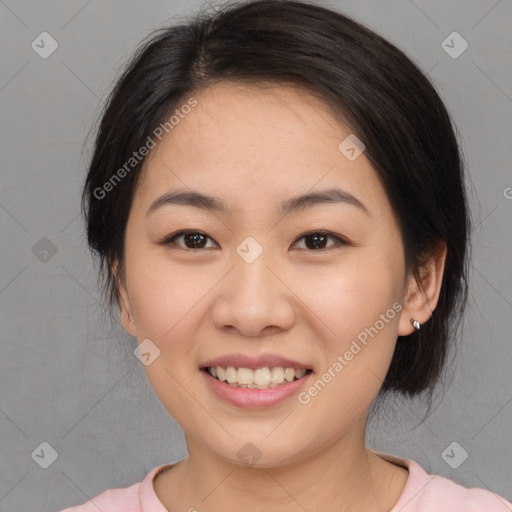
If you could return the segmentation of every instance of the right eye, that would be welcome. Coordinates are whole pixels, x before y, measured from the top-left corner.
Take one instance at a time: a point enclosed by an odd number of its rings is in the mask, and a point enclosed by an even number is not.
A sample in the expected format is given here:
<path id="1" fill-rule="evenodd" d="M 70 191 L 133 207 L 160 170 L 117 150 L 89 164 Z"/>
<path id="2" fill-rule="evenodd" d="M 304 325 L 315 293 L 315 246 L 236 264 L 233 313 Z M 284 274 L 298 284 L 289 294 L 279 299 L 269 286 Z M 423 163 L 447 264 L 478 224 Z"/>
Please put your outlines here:
<path id="1" fill-rule="evenodd" d="M 185 249 L 194 250 L 201 249 L 205 248 L 205 244 L 208 239 L 212 240 L 210 237 L 203 233 L 198 231 L 192 231 L 190 230 L 186 231 L 182 230 L 168 236 L 159 242 L 159 245 L 172 246 L 169 248 L 173 249 L 172 245 L 177 245 L 177 246 Z M 184 248 L 182 245 L 175 242 L 177 240 L 181 238 L 183 238 L 184 244 Z"/>

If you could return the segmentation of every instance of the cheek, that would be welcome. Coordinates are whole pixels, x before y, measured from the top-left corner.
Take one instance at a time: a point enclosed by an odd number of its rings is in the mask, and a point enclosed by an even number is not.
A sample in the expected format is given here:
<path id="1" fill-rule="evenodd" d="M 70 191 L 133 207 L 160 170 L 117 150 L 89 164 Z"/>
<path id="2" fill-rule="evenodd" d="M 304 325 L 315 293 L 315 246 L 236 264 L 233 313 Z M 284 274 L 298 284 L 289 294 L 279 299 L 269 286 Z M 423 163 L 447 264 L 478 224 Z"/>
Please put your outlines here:
<path id="1" fill-rule="evenodd" d="M 215 277 L 202 269 L 200 273 L 194 271 L 193 266 L 181 266 L 172 264 L 163 257 L 145 254 L 141 251 L 131 259 L 131 266 L 127 267 L 127 273 L 129 277 L 128 286 L 134 316 L 139 319 L 137 326 L 142 328 L 146 337 L 151 335 L 165 343 L 179 332 L 193 314 L 195 308 L 200 307 L 200 301 L 215 284 Z"/>
<path id="2" fill-rule="evenodd" d="M 190 277 L 190 272 L 155 260 L 141 253 L 134 253 L 129 265 L 127 265 L 128 287 L 134 316 L 136 320 L 138 344 L 148 339 L 158 347 L 159 353 L 150 364 L 144 366 L 144 370 L 151 385 L 165 408 L 182 427 L 191 421 L 190 430 L 195 423 L 190 418 L 190 396 L 185 390 L 189 392 L 197 386 L 197 380 L 195 346 L 189 342 L 198 328 L 197 321 L 201 306 L 201 300 L 214 283 L 214 278 L 198 279 Z"/>
<path id="3" fill-rule="evenodd" d="M 319 411 L 327 409 L 331 410 L 333 423 L 343 425 L 356 415 L 361 414 L 368 408 L 380 390 L 391 361 L 396 340 L 398 315 L 396 309 L 401 309 L 401 305 L 397 302 L 397 290 L 394 272 L 381 262 L 378 266 L 368 266 L 369 259 L 362 258 L 353 267 L 337 273 L 322 292 L 317 291 L 311 295 L 311 308 L 315 310 L 321 322 L 316 321 L 316 327 L 326 324 L 329 328 L 325 337 L 321 339 L 322 365 L 318 377 L 319 383 L 308 390 L 302 399 L 312 401 L 312 410 Z"/>
<path id="4" fill-rule="evenodd" d="M 297 281 L 297 295 L 304 298 L 304 304 L 314 313 L 313 317 L 317 327 L 321 325 L 325 327 L 326 338 L 334 348 L 342 348 L 367 328 L 374 325 L 379 319 L 381 314 L 385 314 L 400 297 L 397 282 L 401 282 L 399 268 L 392 263 L 393 258 L 387 258 L 381 253 L 380 257 L 370 251 L 360 251 L 344 261 L 342 265 L 320 268 L 304 273 L 304 277 Z M 391 315 L 395 316 L 392 310 L 386 319 L 386 332 L 393 321 Z"/>

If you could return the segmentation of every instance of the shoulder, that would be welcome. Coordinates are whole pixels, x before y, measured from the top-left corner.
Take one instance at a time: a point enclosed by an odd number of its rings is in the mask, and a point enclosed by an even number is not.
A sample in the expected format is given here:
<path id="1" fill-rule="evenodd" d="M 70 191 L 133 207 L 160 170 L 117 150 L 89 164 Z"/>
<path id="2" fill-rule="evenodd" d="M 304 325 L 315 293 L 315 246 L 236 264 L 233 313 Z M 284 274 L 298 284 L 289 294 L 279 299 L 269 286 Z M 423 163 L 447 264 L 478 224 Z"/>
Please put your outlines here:
<path id="1" fill-rule="evenodd" d="M 467 488 L 447 478 L 437 475 L 429 475 L 429 483 L 420 492 L 418 502 L 419 503 L 418 512 L 428 511 L 473 512 L 512 512 L 512 504 L 500 496 L 488 490 L 480 488 Z"/>
<path id="2" fill-rule="evenodd" d="M 161 512 L 165 510 L 155 494 L 152 485 L 154 477 L 159 471 L 172 466 L 168 464 L 155 467 L 149 472 L 141 482 L 134 483 L 130 487 L 109 489 L 82 504 L 61 510 L 58 512 L 96 512 L 100 511 L 105 512 Z"/>
<path id="3" fill-rule="evenodd" d="M 125 488 L 108 489 L 97 496 L 80 505 L 75 506 L 61 510 L 60 512 L 98 512 L 98 510 L 106 512 L 141 512 L 139 497 L 139 490 L 141 483 L 139 482 Z"/>
<path id="4" fill-rule="evenodd" d="M 377 453 L 381 457 L 389 461 L 407 468 L 409 472 L 409 477 L 401 496 L 391 512 L 512 512 L 512 504 L 500 496 L 488 490 L 479 488 L 468 488 L 440 475 L 430 475 L 417 463 L 409 459 L 404 459 L 388 454 Z"/>

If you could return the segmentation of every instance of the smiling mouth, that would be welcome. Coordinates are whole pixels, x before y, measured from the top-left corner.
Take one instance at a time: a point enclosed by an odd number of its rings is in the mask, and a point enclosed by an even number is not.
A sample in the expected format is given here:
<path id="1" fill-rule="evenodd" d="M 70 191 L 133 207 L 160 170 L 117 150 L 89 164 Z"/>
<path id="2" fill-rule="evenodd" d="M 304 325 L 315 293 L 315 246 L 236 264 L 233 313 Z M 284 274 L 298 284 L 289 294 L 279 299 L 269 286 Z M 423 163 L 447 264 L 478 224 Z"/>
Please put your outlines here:
<path id="1" fill-rule="evenodd" d="M 201 369 L 217 380 L 236 388 L 264 389 L 273 388 L 298 380 L 311 373 L 312 369 L 301 369 L 278 367 L 266 367 L 254 369 L 246 368 L 236 368 L 232 366 L 227 367 L 217 366 L 211 367 L 203 367 Z"/>

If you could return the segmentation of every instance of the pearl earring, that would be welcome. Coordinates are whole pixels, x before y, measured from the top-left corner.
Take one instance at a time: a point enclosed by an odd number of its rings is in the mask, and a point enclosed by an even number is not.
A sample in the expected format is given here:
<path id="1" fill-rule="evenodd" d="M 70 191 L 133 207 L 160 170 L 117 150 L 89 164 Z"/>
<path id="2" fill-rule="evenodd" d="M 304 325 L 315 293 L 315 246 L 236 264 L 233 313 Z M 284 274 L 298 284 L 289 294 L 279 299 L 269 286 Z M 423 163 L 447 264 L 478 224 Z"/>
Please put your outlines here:
<path id="1" fill-rule="evenodd" d="M 415 318 L 414 320 L 411 316 L 410 321 L 416 331 L 420 330 L 421 326 L 421 324 Z"/>

